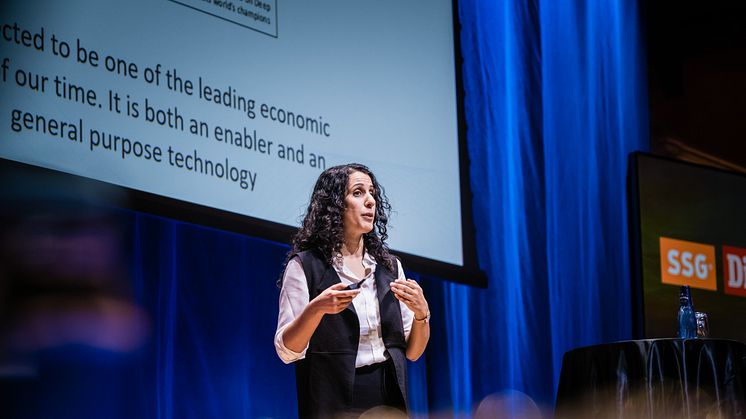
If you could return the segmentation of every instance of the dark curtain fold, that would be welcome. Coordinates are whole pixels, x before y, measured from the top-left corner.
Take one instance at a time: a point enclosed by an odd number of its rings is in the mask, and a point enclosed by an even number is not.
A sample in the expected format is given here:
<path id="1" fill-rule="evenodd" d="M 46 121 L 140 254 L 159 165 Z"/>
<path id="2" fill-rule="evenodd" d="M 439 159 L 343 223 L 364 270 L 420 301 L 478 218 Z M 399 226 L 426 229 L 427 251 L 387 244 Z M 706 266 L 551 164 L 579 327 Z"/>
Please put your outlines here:
<path id="1" fill-rule="evenodd" d="M 133 217 L 133 275 L 135 279 L 136 300 L 150 312 L 152 319 L 152 339 L 143 352 L 144 373 L 138 386 L 144 386 L 143 417 L 163 418 L 246 417 L 293 417 L 296 413 L 296 405 L 293 368 L 282 364 L 274 352 L 273 341 L 276 320 L 278 291 L 274 284 L 287 251 L 287 246 L 239 235 L 135 213 Z"/>
<path id="2" fill-rule="evenodd" d="M 481 402 L 493 402 L 493 413 L 510 414 L 529 407 L 541 413 L 552 408 L 564 352 L 578 346 L 631 338 L 630 282 L 626 211 L 626 165 L 628 152 L 647 149 L 647 106 L 639 13 L 636 2 L 551 2 L 536 0 L 499 2 L 460 1 L 460 10 L 466 114 L 475 225 L 479 260 L 489 279 L 489 289 L 479 290 L 442 282 L 446 334 L 435 336 L 436 346 L 448 345 L 448 353 L 433 352 L 428 365 L 447 365 L 454 387 L 442 395 L 457 414 L 472 415 Z"/>

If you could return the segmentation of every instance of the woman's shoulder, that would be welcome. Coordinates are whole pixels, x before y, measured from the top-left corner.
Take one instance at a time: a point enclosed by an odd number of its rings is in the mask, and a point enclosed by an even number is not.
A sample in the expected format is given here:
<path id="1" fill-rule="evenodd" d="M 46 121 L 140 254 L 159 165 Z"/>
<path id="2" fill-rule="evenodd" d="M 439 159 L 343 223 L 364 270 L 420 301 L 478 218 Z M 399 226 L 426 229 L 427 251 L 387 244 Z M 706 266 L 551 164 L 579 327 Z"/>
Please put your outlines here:
<path id="1" fill-rule="evenodd" d="M 303 265 L 307 265 L 311 266 L 316 265 L 326 265 L 327 261 L 320 251 L 313 249 L 307 249 L 300 251 L 296 252 L 290 255 L 290 259 L 296 259 Z"/>

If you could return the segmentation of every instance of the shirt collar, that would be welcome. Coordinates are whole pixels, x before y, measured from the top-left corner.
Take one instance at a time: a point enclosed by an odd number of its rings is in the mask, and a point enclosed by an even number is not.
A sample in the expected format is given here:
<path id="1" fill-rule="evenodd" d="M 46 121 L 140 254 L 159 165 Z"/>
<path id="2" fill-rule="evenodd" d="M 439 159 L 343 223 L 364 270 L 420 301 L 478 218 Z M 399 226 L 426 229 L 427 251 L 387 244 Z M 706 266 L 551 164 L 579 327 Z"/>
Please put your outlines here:
<path id="1" fill-rule="evenodd" d="M 363 264 L 367 267 L 372 267 L 376 266 L 377 263 L 375 259 L 370 253 L 366 251 L 364 254 L 363 260 Z"/>

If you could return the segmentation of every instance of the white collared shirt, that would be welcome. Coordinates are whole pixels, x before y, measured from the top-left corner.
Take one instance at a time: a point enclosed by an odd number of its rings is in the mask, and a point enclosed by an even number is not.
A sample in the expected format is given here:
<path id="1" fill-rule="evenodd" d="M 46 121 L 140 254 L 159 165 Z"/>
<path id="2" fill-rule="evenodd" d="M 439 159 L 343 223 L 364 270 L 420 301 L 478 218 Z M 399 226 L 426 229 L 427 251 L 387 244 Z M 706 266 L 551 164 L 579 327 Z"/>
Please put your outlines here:
<path id="1" fill-rule="evenodd" d="M 360 335 L 355 367 L 360 367 L 386 361 L 384 342 L 381 335 L 381 323 L 377 289 L 374 276 L 377 263 L 373 257 L 366 252 L 363 259 L 363 265 L 368 273 L 366 281 L 362 284 L 360 293 L 352 300 L 360 325 Z M 277 353 L 281 360 L 287 364 L 304 358 L 308 346 L 301 352 L 295 352 L 285 347 L 283 340 L 283 334 L 288 325 L 305 309 L 309 302 L 309 293 L 305 275 L 300 258 L 296 256 L 289 261 L 285 271 L 279 301 L 279 310 L 277 328 L 274 341 Z M 359 282 L 362 278 L 358 277 L 342 263 L 341 259 L 334 263 L 334 268 L 343 284 L 349 284 Z M 414 316 L 413 312 L 403 303 L 399 301 L 405 337 L 408 341 Z M 406 279 L 401 263 L 397 260 L 399 274 L 398 279 Z"/>

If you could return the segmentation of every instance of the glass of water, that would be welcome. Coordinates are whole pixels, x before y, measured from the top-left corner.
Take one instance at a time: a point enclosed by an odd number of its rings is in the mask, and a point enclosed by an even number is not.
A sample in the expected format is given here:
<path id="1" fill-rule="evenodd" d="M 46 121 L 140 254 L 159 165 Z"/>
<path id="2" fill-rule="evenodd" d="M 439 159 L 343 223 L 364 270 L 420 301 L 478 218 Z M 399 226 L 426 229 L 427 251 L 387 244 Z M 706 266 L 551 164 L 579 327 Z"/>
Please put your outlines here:
<path id="1" fill-rule="evenodd" d="M 695 312 L 695 315 L 697 327 L 697 338 L 705 338 L 709 337 L 710 333 L 709 326 L 709 318 L 708 313 L 702 312 Z"/>

